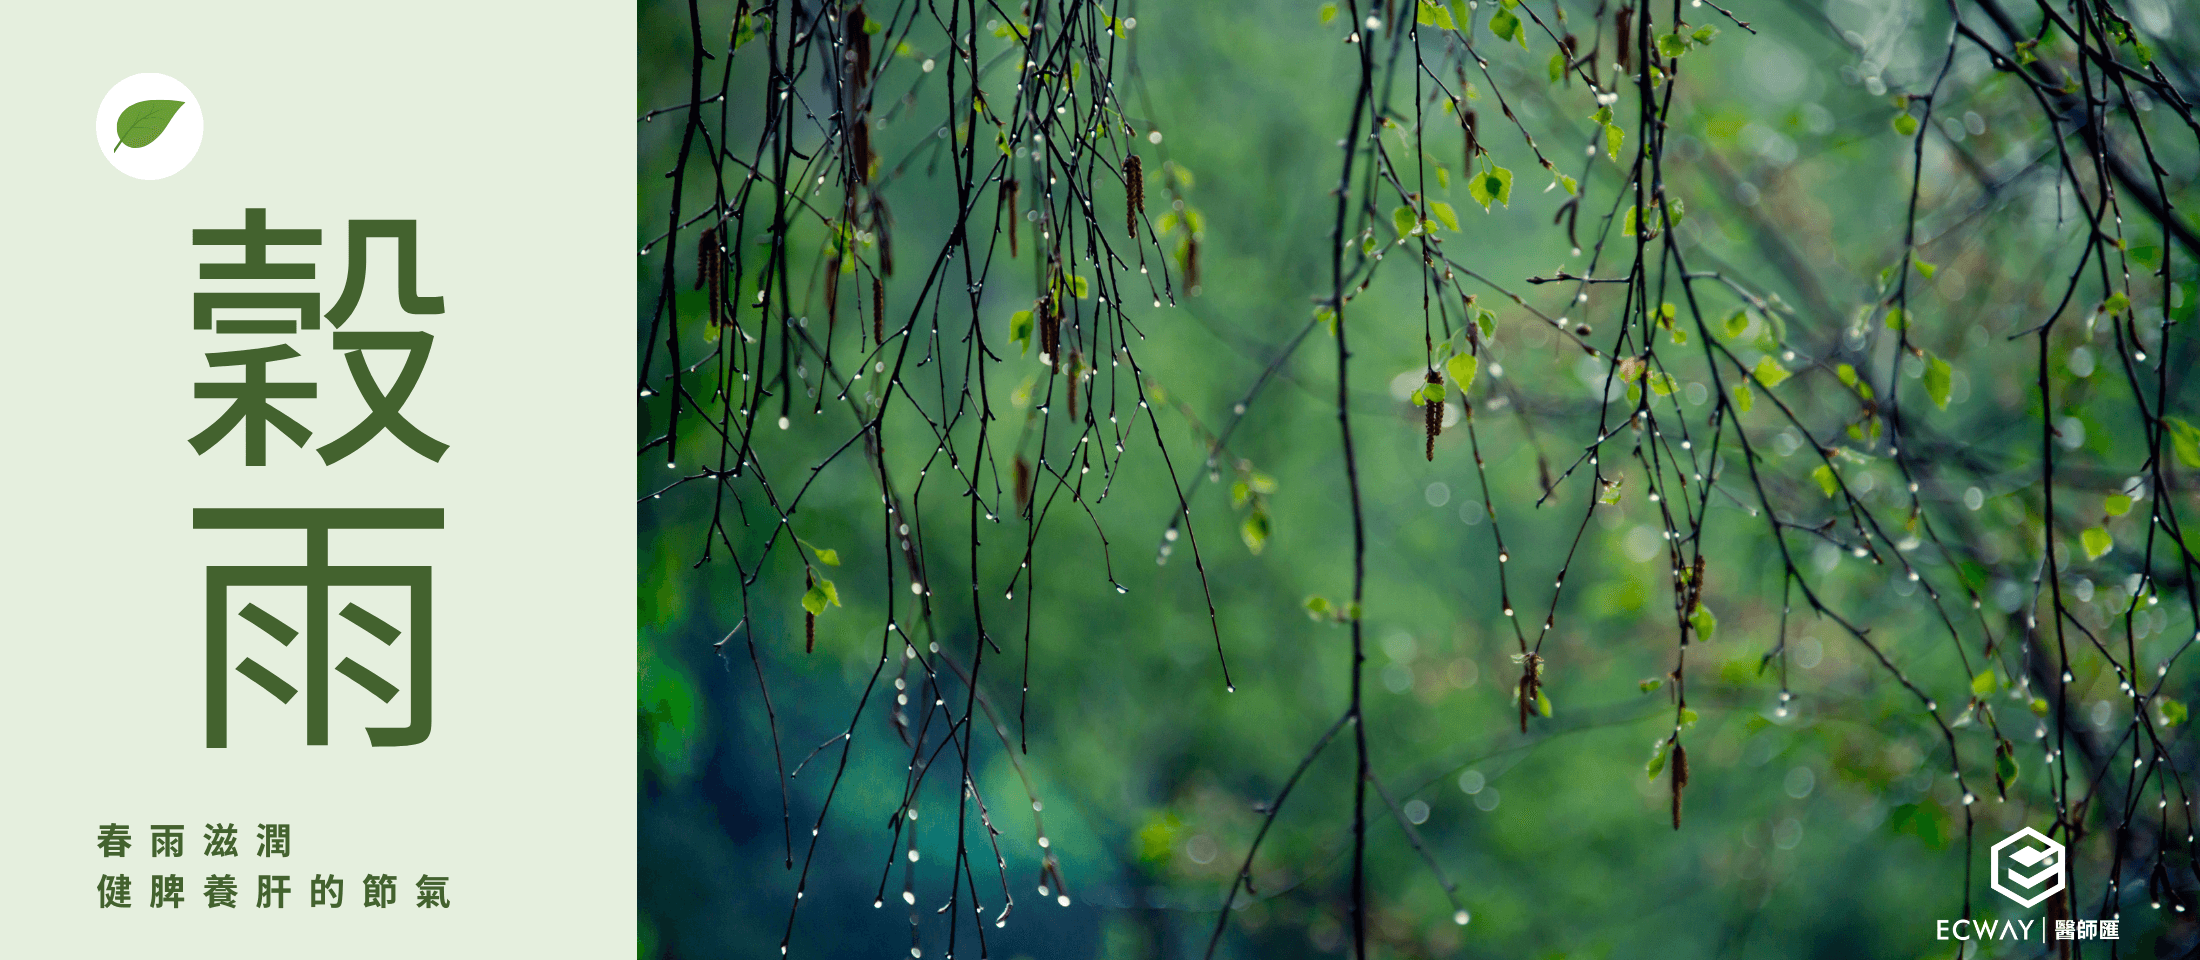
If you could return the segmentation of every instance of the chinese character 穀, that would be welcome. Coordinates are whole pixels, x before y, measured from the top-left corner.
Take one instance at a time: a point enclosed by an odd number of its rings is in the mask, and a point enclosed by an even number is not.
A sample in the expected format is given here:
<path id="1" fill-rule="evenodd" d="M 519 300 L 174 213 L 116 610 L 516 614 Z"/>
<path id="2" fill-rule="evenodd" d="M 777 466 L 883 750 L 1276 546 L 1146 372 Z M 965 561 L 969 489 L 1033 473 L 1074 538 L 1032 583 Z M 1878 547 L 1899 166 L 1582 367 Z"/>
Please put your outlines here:
<path id="1" fill-rule="evenodd" d="M 210 856 L 239 856 L 236 846 L 236 835 L 237 829 L 234 824 L 206 824 L 205 845 L 201 855 Z"/>
<path id="2" fill-rule="evenodd" d="M 130 829 L 127 825 L 109 823 L 100 827 L 97 844 L 102 851 L 103 857 L 122 857 L 131 844 Z"/>
<path id="3" fill-rule="evenodd" d="M 290 826 L 286 824 L 263 824 L 258 825 L 258 846 L 256 857 L 288 857 L 290 853 Z"/>

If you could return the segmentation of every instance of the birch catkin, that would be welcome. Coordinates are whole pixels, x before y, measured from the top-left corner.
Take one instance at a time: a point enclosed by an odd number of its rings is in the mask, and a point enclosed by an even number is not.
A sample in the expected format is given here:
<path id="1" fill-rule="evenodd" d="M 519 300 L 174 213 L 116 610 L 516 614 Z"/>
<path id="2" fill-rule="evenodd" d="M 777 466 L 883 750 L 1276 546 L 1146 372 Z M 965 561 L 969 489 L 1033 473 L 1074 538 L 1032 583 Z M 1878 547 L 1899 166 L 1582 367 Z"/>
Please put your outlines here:
<path id="1" fill-rule="evenodd" d="M 1134 239 L 1138 236 L 1138 219 L 1143 210 L 1143 179 L 1141 158 L 1134 153 L 1125 157 L 1124 172 L 1126 195 L 1126 222 L 1128 235 Z"/>

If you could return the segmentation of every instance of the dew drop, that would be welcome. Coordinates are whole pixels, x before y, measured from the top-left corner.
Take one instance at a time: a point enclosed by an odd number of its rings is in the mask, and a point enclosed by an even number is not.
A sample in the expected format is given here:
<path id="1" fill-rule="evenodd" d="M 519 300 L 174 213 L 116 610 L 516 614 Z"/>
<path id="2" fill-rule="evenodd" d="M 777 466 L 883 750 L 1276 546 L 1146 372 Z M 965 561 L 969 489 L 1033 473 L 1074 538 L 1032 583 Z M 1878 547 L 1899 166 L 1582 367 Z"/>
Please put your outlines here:
<path id="1" fill-rule="evenodd" d="M 1463 926 L 1468 924 L 1470 920 L 1470 916 L 1468 911 L 1464 909 L 1458 909 L 1453 916 L 1453 920 L 1455 924 Z"/>

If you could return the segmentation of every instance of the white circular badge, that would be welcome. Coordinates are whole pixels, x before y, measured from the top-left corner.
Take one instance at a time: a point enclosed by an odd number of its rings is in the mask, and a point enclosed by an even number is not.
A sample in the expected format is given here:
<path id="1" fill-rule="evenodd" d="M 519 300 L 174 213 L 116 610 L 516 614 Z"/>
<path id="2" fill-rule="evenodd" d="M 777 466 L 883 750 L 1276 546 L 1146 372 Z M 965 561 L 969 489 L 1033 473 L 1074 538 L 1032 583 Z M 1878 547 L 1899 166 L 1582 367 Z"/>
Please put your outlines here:
<path id="1" fill-rule="evenodd" d="M 138 179 L 157 180 L 176 174 L 194 158 L 203 138 L 203 111 L 195 96 L 180 82 L 163 74 L 143 73 L 124 78 L 106 93 L 95 119 L 95 138 L 100 154 L 121 172 Z"/>

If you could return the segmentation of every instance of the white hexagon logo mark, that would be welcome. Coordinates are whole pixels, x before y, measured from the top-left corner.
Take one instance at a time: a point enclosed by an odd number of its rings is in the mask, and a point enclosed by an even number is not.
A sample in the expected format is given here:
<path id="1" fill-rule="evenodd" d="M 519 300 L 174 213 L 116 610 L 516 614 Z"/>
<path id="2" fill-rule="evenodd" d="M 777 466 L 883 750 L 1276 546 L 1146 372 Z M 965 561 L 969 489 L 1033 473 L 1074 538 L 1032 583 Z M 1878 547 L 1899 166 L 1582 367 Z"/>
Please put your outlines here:
<path id="1" fill-rule="evenodd" d="M 1993 846 L 1990 855 L 1990 887 L 2023 907 L 2031 908 L 2065 888 L 2064 846 L 2028 826 Z"/>

